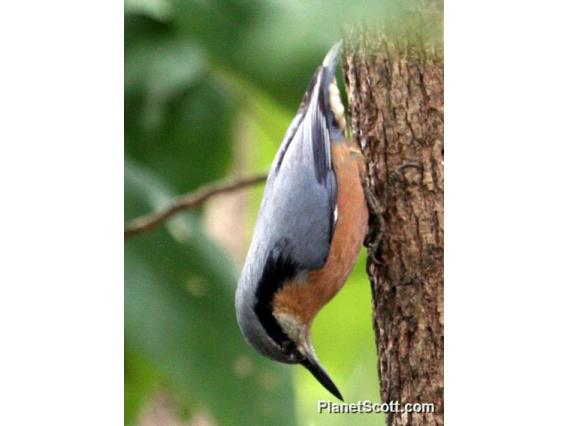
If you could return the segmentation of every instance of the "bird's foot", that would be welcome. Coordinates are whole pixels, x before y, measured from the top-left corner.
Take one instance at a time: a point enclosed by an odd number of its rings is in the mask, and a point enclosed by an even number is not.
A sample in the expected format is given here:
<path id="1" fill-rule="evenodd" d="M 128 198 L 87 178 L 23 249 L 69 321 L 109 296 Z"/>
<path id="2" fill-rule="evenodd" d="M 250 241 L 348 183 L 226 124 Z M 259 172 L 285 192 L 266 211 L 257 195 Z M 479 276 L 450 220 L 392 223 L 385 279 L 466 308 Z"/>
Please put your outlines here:
<path id="1" fill-rule="evenodd" d="M 410 168 L 414 168 L 422 170 L 423 166 L 422 164 L 416 161 L 406 161 L 389 175 L 389 184 L 394 184 L 402 179 L 405 170 Z"/>

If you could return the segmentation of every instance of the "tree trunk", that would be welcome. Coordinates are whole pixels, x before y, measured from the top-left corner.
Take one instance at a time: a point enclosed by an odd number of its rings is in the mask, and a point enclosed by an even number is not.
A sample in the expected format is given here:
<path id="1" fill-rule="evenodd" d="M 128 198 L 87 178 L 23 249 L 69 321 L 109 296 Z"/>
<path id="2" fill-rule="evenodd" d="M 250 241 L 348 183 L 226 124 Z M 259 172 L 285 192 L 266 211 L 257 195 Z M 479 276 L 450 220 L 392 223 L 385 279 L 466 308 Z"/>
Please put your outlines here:
<path id="1" fill-rule="evenodd" d="M 387 425 L 443 425 L 443 357 L 444 343 L 443 310 L 443 51 L 441 39 L 432 35 L 431 19 L 438 20 L 441 29 L 442 5 L 438 2 L 427 2 L 407 15 L 412 22 L 393 31 L 386 26 L 381 30 L 357 29 L 347 35 L 345 74 L 353 136 L 360 145 L 367 163 L 367 186 L 383 207 L 383 233 L 378 212 L 371 212 L 368 240 L 377 242 L 378 246 L 371 245 L 368 250 L 368 269 L 373 295 L 373 322 L 379 359 L 378 366 L 382 402 L 399 401 L 401 409 L 406 403 L 434 403 L 434 413 L 387 413 Z"/>

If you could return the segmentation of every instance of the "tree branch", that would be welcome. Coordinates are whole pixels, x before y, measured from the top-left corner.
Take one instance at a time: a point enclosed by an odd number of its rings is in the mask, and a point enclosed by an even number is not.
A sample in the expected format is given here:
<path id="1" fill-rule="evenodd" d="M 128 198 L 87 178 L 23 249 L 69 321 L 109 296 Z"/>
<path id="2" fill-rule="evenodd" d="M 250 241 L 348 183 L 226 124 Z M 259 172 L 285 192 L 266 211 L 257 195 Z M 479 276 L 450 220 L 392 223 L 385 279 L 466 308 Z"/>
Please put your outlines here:
<path id="1" fill-rule="evenodd" d="M 205 185 L 193 192 L 185 194 L 174 199 L 169 206 L 160 211 L 136 218 L 125 224 L 124 238 L 128 239 L 144 232 L 150 232 L 162 223 L 177 213 L 191 209 L 203 203 L 211 197 L 221 194 L 235 191 L 264 182 L 267 177 L 267 173 L 264 173 L 227 182 L 216 182 L 211 184 Z"/>

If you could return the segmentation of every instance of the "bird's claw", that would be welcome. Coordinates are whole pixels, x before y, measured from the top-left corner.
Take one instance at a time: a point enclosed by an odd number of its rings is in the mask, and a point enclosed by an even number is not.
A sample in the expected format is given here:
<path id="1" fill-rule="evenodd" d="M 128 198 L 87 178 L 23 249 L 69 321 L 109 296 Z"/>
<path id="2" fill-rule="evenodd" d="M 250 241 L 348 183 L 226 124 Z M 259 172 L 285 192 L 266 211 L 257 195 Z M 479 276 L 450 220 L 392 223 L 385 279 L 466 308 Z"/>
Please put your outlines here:
<path id="1" fill-rule="evenodd" d="M 393 184 L 401 180 L 404 171 L 409 168 L 415 168 L 421 170 L 422 170 L 423 166 L 420 162 L 414 161 L 406 161 L 389 175 L 389 179 L 388 180 L 390 184 Z"/>

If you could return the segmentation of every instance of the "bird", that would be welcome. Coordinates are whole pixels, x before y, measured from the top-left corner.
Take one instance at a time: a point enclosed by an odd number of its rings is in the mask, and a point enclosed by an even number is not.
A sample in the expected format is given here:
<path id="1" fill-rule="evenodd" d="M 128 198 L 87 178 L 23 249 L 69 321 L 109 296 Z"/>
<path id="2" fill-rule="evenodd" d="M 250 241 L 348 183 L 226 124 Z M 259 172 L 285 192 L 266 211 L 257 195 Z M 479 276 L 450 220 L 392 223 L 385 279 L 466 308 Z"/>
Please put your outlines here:
<path id="1" fill-rule="evenodd" d="M 332 47 L 316 70 L 303 97 L 296 115 L 287 130 L 270 168 L 251 242 L 237 286 L 235 304 L 238 324 L 246 341 L 259 353 L 275 361 L 288 364 L 301 364 L 333 395 L 343 402 L 343 396 L 317 358 L 311 339 L 311 326 L 316 315 L 340 290 L 350 274 L 367 232 L 368 212 L 362 181 L 365 169 L 363 157 L 358 147 L 347 135 L 345 111 L 335 77 L 337 65 L 341 58 L 342 41 Z"/>

